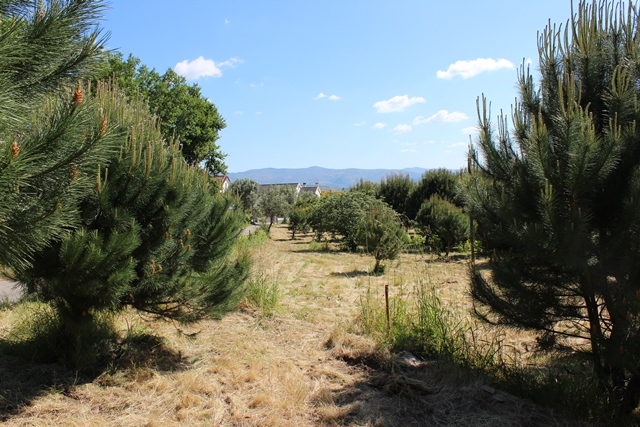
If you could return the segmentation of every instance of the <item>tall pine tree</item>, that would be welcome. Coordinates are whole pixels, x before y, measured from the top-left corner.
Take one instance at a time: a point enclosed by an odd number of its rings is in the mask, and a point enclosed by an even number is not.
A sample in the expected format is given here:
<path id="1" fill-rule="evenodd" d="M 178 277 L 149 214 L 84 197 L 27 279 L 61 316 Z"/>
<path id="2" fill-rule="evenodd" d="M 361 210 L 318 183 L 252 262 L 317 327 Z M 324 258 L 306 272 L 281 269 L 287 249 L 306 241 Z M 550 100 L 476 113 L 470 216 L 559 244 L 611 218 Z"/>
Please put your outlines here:
<path id="1" fill-rule="evenodd" d="M 618 392 L 627 409 L 635 407 L 640 374 L 640 129 L 637 123 L 640 119 L 640 55 L 637 10 L 620 2 L 596 1 L 589 3 L 581 2 L 576 12 L 564 27 L 549 26 L 539 35 L 540 85 L 536 87 L 532 76 L 524 65 L 519 80 L 520 98 L 513 110 L 513 132 L 508 131 L 505 117 L 501 115 L 494 128 L 485 100 L 479 106 L 479 134 L 477 145 L 470 153 L 472 174 L 466 185 L 466 196 L 483 245 L 490 251 L 490 276 L 474 268 L 472 276 L 472 292 L 479 314 L 490 321 L 582 339 L 589 343 L 595 371 L 603 384 Z"/>

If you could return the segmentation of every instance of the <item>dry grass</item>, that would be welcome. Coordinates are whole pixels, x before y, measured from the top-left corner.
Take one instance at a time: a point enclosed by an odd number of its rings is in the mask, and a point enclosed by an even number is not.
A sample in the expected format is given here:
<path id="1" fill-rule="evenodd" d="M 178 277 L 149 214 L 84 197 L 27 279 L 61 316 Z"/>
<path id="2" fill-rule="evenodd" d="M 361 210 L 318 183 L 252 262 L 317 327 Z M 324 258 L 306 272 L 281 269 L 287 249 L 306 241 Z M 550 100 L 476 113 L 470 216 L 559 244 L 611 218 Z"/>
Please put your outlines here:
<path id="1" fill-rule="evenodd" d="M 371 277 L 366 274 L 373 265 L 373 258 L 347 253 L 309 251 L 309 238 L 291 241 L 285 227 L 273 227 L 271 241 L 255 251 L 255 270 L 275 281 L 282 295 L 275 315 L 267 318 L 248 308 L 227 316 L 222 321 L 205 321 L 181 330 L 171 323 L 144 319 L 128 312 L 120 319 L 122 331 L 136 331 L 142 339 L 131 346 L 107 369 L 96 376 L 77 375 L 58 366 L 29 364 L 7 356 L 0 356 L 0 418 L 9 426 L 183 426 L 399 426 L 448 425 L 467 426 L 574 425 L 531 403 L 491 388 L 482 382 L 467 380 L 444 370 L 436 363 L 418 362 L 409 368 L 393 362 L 393 356 L 381 353 L 373 340 L 354 333 L 353 327 L 361 297 L 369 288 L 381 295 L 385 283 L 396 293 L 405 290 L 421 277 L 429 277 L 449 307 L 463 314 L 468 313 L 469 301 L 466 291 L 466 268 L 464 260 L 443 262 L 416 255 L 407 255 L 389 265 L 385 276 Z M 0 311 L 0 334 L 6 334 L 16 317 L 16 309 Z M 531 339 L 514 336 L 510 338 L 514 347 L 526 345 Z"/>

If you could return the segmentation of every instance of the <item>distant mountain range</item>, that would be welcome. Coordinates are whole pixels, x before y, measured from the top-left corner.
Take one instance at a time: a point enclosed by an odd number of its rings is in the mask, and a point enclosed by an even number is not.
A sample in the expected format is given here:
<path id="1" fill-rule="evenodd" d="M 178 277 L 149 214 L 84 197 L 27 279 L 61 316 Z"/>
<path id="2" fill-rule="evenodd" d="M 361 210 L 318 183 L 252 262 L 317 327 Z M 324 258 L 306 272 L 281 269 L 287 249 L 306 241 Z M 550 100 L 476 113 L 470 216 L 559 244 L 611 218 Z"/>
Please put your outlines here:
<path id="1" fill-rule="evenodd" d="M 354 185 L 361 179 L 377 182 L 391 174 L 400 174 L 409 175 L 411 179 L 418 181 L 427 169 L 421 168 L 389 169 L 331 169 L 315 166 L 313 167 L 295 169 L 291 168 L 269 168 L 249 170 L 244 172 L 230 173 L 228 175 L 232 181 L 244 178 L 250 178 L 262 184 L 287 183 L 297 183 L 311 185 L 318 183 L 322 189 L 346 189 Z"/>

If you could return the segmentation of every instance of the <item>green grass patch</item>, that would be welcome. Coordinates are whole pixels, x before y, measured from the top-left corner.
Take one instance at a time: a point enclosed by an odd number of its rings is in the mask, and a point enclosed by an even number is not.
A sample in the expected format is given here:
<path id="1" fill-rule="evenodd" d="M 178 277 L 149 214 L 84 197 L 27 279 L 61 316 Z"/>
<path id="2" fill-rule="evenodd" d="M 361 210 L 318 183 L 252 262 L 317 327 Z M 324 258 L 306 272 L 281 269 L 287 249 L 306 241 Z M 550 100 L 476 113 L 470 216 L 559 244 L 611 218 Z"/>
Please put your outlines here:
<path id="1" fill-rule="evenodd" d="M 245 294 L 245 300 L 247 304 L 255 310 L 259 312 L 262 317 L 272 317 L 278 310 L 281 298 L 281 292 L 279 287 L 277 281 L 263 274 L 250 278 L 247 282 Z"/>
<path id="2" fill-rule="evenodd" d="M 117 338 L 113 314 L 104 312 L 94 313 L 88 313 L 87 319 L 82 322 L 73 324 L 63 322 L 55 310 L 50 306 L 40 302 L 28 301 L 14 306 L 18 313 L 18 319 L 7 336 L 0 340 L 0 350 L 5 353 L 14 355 L 26 360 L 45 363 L 56 362 L 73 369 L 88 370 L 99 368 L 110 355 Z"/>
<path id="3" fill-rule="evenodd" d="M 401 286 L 396 288 L 388 304 L 389 316 L 388 320 L 383 288 L 374 289 L 370 286 L 360 299 L 360 313 L 357 324 L 360 330 L 375 339 L 383 350 L 393 352 L 407 350 L 428 359 L 438 359 L 467 378 L 480 377 L 487 379 L 497 387 L 573 417 L 597 423 L 625 426 L 638 425 L 640 420 L 631 416 L 620 416 L 616 411 L 612 395 L 599 387 L 587 357 L 574 353 L 569 353 L 563 357 L 549 357 L 550 362 L 542 364 L 525 363 L 519 353 L 504 344 L 504 334 L 499 331 L 481 334 L 468 317 L 464 318 L 447 309 L 442 303 L 433 286 L 423 283 L 409 293 Z"/>

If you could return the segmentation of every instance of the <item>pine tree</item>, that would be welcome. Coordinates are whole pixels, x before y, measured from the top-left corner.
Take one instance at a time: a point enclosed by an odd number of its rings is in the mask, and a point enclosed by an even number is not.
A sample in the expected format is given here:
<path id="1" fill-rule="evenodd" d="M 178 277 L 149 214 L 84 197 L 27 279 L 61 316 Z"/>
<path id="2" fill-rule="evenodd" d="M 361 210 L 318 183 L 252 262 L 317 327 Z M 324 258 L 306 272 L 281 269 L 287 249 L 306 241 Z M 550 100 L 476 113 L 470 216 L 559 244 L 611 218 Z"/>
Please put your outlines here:
<path id="1" fill-rule="evenodd" d="M 359 245 L 363 247 L 364 251 L 374 256 L 375 263 L 372 274 L 383 274 L 386 268 L 382 263 L 383 260 L 394 260 L 408 241 L 408 237 L 404 230 L 400 215 L 391 207 L 381 200 L 375 200 L 366 208 L 362 225 L 359 230 L 357 237 Z"/>
<path id="2" fill-rule="evenodd" d="M 186 164 L 176 143 L 167 144 L 162 138 L 159 126 L 142 103 L 126 99 L 121 93 L 108 87 L 100 87 L 96 92 L 96 97 L 108 122 L 115 125 L 113 132 L 120 142 L 120 149 L 102 165 L 94 170 L 94 187 L 82 200 L 78 207 L 79 226 L 34 255 L 32 266 L 18 271 L 18 276 L 27 289 L 55 307 L 60 318 L 61 352 L 76 351 L 78 331 L 85 330 L 101 312 L 118 312 L 129 306 L 140 311 L 188 323 L 206 316 L 218 316 L 233 307 L 247 272 L 248 260 L 245 255 L 234 253 L 235 242 L 243 224 L 242 216 L 232 209 L 232 200 L 223 198 L 213 186 L 206 171 Z"/>
<path id="3" fill-rule="evenodd" d="M 469 218 L 464 214 L 463 210 L 447 200 L 442 198 L 435 193 L 431 198 L 424 202 L 417 215 L 416 222 L 419 227 L 422 234 L 428 238 L 433 236 L 437 237 L 438 245 L 434 245 L 438 251 L 444 249 L 446 258 L 454 246 L 465 241 L 468 236 L 469 222 Z"/>
<path id="4" fill-rule="evenodd" d="M 104 40 L 97 29 L 92 29 L 103 8 L 102 2 L 94 0 L 59 1 L 30 1 L 6 0 L 0 3 L 0 264 L 16 268 L 28 266 L 32 251 L 42 248 L 53 236 L 60 236 L 63 231 L 74 225 L 76 201 L 92 185 L 87 176 L 108 152 L 110 135 L 100 131 L 101 127 L 97 103 L 83 101 L 83 87 L 76 82 L 88 76 L 97 62 Z"/>
<path id="5" fill-rule="evenodd" d="M 519 76 L 520 98 L 513 110 L 513 131 L 509 133 L 504 115 L 499 116 L 495 129 L 489 119 L 490 113 L 484 100 L 479 104 L 479 136 L 476 149 L 470 151 L 472 175 L 466 185 L 466 196 L 482 242 L 490 252 L 491 278 L 474 269 L 472 276 L 472 294 L 478 304 L 478 313 L 490 321 L 582 339 L 589 343 L 595 371 L 602 384 L 618 392 L 627 410 L 638 405 L 635 396 L 640 380 L 640 130 L 637 123 L 640 118 L 640 53 L 638 43 L 638 14 L 631 3 L 627 9 L 619 2 L 582 3 L 565 27 L 548 26 L 539 36 L 540 86 L 536 88 L 528 68 L 523 67 Z"/>

